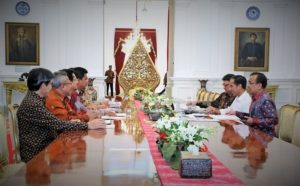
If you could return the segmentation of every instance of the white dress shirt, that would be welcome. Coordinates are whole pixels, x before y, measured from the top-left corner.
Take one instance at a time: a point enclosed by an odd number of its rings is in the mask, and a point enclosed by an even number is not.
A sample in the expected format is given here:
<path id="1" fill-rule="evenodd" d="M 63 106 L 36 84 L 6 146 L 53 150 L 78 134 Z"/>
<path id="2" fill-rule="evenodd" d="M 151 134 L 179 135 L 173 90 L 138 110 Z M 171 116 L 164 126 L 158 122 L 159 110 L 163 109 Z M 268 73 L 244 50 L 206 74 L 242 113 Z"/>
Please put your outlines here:
<path id="1" fill-rule="evenodd" d="M 242 95 L 236 97 L 230 107 L 224 109 L 220 109 L 220 114 L 224 115 L 225 114 L 231 111 L 237 111 L 242 112 L 249 113 L 249 110 L 252 100 L 249 94 L 245 91 L 244 92 Z"/>

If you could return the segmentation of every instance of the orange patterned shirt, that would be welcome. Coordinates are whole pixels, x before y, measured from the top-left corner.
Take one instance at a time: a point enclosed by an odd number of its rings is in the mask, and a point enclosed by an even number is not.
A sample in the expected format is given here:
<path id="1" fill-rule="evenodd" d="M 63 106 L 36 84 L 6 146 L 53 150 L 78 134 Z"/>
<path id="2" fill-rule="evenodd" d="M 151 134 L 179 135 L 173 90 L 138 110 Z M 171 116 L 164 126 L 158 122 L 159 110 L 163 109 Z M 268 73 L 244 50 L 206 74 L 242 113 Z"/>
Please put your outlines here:
<path id="1" fill-rule="evenodd" d="M 49 93 L 46 99 L 46 108 L 53 114 L 60 119 L 68 121 L 74 119 L 78 119 L 84 122 L 88 122 L 89 120 L 89 118 L 87 114 L 79 114 L 71 108 L 70 104 L 70 100 L 68 97 L 64 97 L 59 94 L 55 89 L 52 89 Z"/>

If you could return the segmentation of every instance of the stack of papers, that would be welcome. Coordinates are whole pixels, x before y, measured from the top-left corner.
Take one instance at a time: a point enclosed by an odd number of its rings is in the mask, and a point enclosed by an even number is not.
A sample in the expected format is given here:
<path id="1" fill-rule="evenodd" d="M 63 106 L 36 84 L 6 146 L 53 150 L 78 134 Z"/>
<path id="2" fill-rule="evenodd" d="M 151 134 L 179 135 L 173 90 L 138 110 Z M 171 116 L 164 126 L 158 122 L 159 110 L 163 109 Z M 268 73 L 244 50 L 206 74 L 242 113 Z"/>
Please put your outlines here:
<path id="1" fill-rule="evenodd" d="M 222 120 L 233 120 L 238 122 L 241 123 L 241 122 L 240 118 L 234 115 L 208 115 L 211 117 L 219 121 Z"/>
<path id="2" fill-rule="evenodd" d="M 101 117 L 101 119 L 108 120 L 121 120 L 126 119 L 126 113 L 116 113 L 116 116 L 109 116 L 105 115 Z"/>
<path id="3" fill-rule="evenodd" d="M 112 108 L 120 108 L 121 106 L 121 102 L 119 102 L 109 101 L 109 107 Z"/>
<path id="4" fill-rule="evenodd" d="M 206 114 L 200 113 L 193 113 L 195 114 L 190 114 L 186 115 L 187 119 L 190 121 L 203 121 L 216 122 L 220 120 L 218 120 L 213 118 Z"/>

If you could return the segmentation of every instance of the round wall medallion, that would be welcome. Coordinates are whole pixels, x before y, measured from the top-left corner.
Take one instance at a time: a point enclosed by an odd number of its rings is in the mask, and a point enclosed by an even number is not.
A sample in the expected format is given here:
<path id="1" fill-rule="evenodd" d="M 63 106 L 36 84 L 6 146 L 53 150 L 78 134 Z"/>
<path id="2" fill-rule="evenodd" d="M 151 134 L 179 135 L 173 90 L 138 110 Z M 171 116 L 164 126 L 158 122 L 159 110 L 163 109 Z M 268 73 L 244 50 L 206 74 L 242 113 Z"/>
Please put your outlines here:
<path id="1" fill-rule="evenodd" d="M 260 15 L 260 11 L 258 7 L 252 6 L 248 8 L 246 12 L 246 15 L 249 20 L 256 20 L 258 19 Z"/>
<path id="2" fill-rule="evenodd" d="M 23 16 L 27 15 L 30 11 L 30 7 L 28 3 L 23 1 L 21 1 L 17 3 L 15 7 L 16 11 L 18 14 Z"/>

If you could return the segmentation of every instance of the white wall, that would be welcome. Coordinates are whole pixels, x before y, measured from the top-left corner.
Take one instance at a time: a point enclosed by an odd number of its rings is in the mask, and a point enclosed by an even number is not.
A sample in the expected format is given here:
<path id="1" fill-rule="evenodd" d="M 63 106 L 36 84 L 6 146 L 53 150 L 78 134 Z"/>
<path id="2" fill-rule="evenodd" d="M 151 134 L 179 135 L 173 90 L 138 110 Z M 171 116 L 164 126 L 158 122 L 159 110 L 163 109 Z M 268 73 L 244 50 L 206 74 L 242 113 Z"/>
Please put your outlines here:
<path id="1" fill-rule="evenodd" d="M 172 86 L 172 96 L 182 98 L 195 95 L 200 85 L 198 79 L 209 79 L 208 89 L 221 92 L 222 88 L 220 80 L 225 73 L 241 74 L 248 77 L 250 72 L 234 72 L 234 33 L 235 27 L 270 27 L 270 51 L 269 60 L 270 65 L 269 72 L 266 72 L 271 84 L 279 84 L 279 91 L 276 100 L 276 104 L 295 103 L 300 102 L 300 77 L 298 73 L 300 65 L 297 55 L 300 51 L 300 2 L 296 0 L 263 0 L 259 1 L 247 0 L 175 0 L 174 57 L 174 75 L 170 77 L 168 86 Z M 0 0 L 0 80 L 16 80 L 21 73 L 29 70 L 34 67 L 9 65 L 5 65 L 5 22 L 40 22 L 40 66 L 55 71 L 59 69 L 75 66 L 82 66 L 88 69 L 90 76 L 97 78 L 95 83 L 98 88 L 99 97 L 104 97 L 103 73 L 109 64 L 114 65 L 113 45 L 114 41 L 114 29 L 135 27 L 135 0 L 105 0 L 105 5 L 103 0 L 26 0 L 31 6 L 31 13 L 26 16 L 19 16 L 15 11 L 15 6 L 18 0 Z M 156 66 L 162 78 L 166 69 L 167 28 L 168 0 L 138 0 L 138 27 L 157 29 L 157 56 Z M 261 11 L 261 17 L 256 21 L 251 21 L 246 18 L 245 12 L 248 7 L 253 5 L 259 7 Z M 0 105 L 4 105 L 5 97 L 3 87 L 0 85 Z M 145 3 L 147 11 L 142 11 Z M 16 93 L 16 98 L 20 95 Z"/>
<path id="2" fill-rule="evenodd" d="M 0 0 L 0 81 L 7 80 L 17 80 L 20 75 L 24 72 L 29 72 L 31 68 L 35 68 L 37 66 L 27 66 L 5 65 L 5 22 L 35 22 L 40 24 L 40 66 L 55 71 L 64 68 L 79 66 L 85 67 L 89 72 L 89 76 L 98 78 L 94 83 L 98 87 L 99 98 L 104 97 L 104 72 L 111 63 L 114 67 L 114 32 L 115 28 L 133 28 L 135 27 L 156 29 L 157 35 L 157 43 L 158 55 L 156 63 L 158 70 L 162 77 L 166 71 L 167 23 L 168 4 L 167 0 L 153 1 L 138 1 L 138 26 L 135 22 L 136 11 L 135 10 L 135 0 L 104 0 L 85 0 L 27 0 L 31 7 L 30 13 L 26 16 L 19 16 L 15 11 L 15 6 L 18 0 Z M 0 105 L 4 105 L 5 96 L 3 88 L 1 85 L 0 100 Z M 20 102 L 19 94 L 14 92 L 16 99 L 16 103 Z M 145 5 L 148 11 L 142 11 Z"/>
<path id="3" fill-rule="evenodd" d="M 288 103 L 296 103 L 300 102 L 300 75 L 299 71 L 300 67 L 300 62 L 296 55 L 300 52 L 300 41 L 299 37 L 300 29 L 300 2 L 295 0 L 271 0 L 261 1 L 239 0 L 232 1 L 226 0 L 175 0 L 175 20 L 174 75 L 171 79 L 173 87 L 173 97 L 178 97 L 185 98 L 188 96 L 195 96 L 195 93 L 200 86 L 198 79 L 209 79 L 208 86 L 210 90 L 222 91 L 221 81 L 216 81 L 227 73 L 241 74 L 249 77 L 249 72 L 234 71 L 234 33 L 236 27 L 263 27 L 270 28 L 269 72 L 265 73 L 270 80 L 270 84 L 278 84 L 280 89 L 276 98 L 276 103 L 279 107 L 283 104 Z M 259 7 L 261 14 L 260 18 L 255 21 L 248 20 L 245 13 L 249 6 L 255 6 Z"/>

